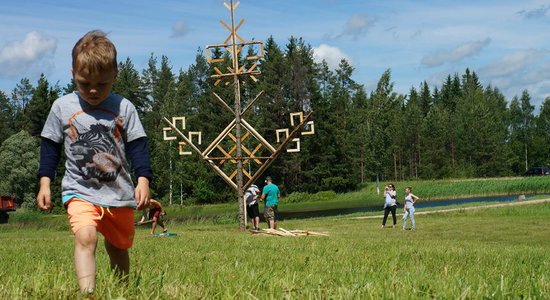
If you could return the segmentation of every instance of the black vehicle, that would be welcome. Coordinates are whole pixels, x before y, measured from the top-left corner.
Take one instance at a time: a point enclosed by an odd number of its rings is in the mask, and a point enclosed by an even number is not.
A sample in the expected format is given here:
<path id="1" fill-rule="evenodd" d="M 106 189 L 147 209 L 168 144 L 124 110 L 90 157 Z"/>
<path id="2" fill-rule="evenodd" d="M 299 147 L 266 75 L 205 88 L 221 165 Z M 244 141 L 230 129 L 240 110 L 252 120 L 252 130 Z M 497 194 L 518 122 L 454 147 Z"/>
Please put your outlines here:
<path id="1" fill-rule="evenodd" d="M 528 170 L 524 175 L 525 176 L 541 176 L 550 175 L 550 168 L 541 166 L 542 167 L 534 167 Z"/>

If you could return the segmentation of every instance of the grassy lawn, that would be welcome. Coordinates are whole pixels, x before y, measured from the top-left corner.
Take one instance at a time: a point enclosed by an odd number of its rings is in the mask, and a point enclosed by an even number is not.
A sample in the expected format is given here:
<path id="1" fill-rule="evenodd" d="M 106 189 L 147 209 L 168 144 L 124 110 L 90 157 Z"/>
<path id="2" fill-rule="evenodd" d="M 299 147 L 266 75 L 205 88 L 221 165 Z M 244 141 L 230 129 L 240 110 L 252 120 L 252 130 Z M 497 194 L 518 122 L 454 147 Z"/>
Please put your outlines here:
<path id="1" fill-rule="evenodd" d="M 170 232 L 178 233 L 176 237 L 156 238 L 148 236 L 148 227 L 139 227 L 131 254 L 132 270 L 127 285 L 117 283 L 108 268 L 107 257 L 103 247 L 98 247 L 97 299 L 381 299 L 417 299 L 434 298 L 455 299 L 550 298 L 550 240 L 546 231 L 550 225 L 550 204 L 541 204 L 417 216 L 417 232 L 380 228 L 380 219 L 351 219 L 347 216 L 284 221 L 279 224 L 281 228 L 329 232 L 329 237 L 283 237 L 254 235 L 237 230 L 236 221 L 219 224 L 209 222 L 169 223 Z M 73 239 L 64 216 L 40 224 L 21 221 L 0 226 L 0 299 L 77 299 L 77 284 L 73 267 Z"/>

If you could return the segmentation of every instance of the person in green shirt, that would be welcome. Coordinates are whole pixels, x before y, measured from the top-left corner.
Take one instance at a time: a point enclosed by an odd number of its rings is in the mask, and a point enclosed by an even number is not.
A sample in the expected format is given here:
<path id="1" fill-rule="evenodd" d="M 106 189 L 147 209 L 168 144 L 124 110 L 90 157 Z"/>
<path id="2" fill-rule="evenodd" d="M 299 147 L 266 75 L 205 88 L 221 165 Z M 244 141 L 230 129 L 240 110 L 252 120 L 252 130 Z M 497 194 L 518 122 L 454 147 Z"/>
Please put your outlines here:
<path id="1" fill-rule="evenodd" d="M 261 197 L 262 201 L 265 201 L 264 216 L 268 225 L 268 228 L 275 229 L 277 228 L 277 214 L 278 200 L 280 193 L 278 186 L 272 183 L 272 177 L 268 176 L 265 181 L 266 185 L 263 188 Z"/>

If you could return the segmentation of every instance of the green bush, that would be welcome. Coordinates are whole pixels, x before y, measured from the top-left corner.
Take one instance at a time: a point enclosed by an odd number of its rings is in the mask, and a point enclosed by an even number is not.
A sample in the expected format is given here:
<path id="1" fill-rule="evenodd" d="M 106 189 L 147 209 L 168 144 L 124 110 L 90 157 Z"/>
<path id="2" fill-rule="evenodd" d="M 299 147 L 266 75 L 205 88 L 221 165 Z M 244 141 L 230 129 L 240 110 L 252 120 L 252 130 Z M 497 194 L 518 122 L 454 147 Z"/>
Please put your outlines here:
<path id="1" fill-rule="evenodd" d="M 292 193 L 283 200 L 287 203 L 296 203 L 313 202 L 317 202 L 330 200 L 334 200 L 336 197 L 336 192 L 332 191 L 323 191 L 313 194 L 311 194 L 303 192 L 296 192 Z"/>
<path id="2" fill-rule="evenodd" d="M 354 185 L 350 180 L 340 177 L 330 177 L 328 178 L 323 178 L 321 182 L 321 190 L 326 191 L 332 190 L 338 193 L 341 193 L 353 190 L 354 189 Z"/>
<path id="3" fill-rule="evenodd" d="M 313 195 L 311 200 L 318 201 L 324 201 L 333 200 L 335 199 L 337 195 L 336 192 L 332 191 L 322 191 Z"/>
<path id="4" fill-rule="evenodd" d="M 284 200 L 285 202 L 290 203 L 295 203 L 306 202 L 310 201 L 311 195 L 307 193 L 303 192 L 296 192 L 289 194 Z"/>
<path id="5" fill-rule="evenodd" d="M 191 198 L 195 199 L 197 203 L 215 203 L 216 201 L 217 195 L 210 184 L 204 180 L 202 179 L 198 179 L 193 188 L 193 193 Z"/>

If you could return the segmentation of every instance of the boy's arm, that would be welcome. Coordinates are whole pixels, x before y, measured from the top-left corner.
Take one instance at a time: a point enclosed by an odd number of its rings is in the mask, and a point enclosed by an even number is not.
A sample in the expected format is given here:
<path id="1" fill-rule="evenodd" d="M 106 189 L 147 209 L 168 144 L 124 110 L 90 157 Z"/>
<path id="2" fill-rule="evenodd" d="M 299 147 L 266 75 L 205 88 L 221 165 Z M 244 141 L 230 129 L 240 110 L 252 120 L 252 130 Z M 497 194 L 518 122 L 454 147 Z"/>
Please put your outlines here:
<path id="1" fill-rule="evenodd" d="M 135 192 L 135 196 L 137 204 L 137 210 L 141 209 L 149 204 L 149 199 L 150 195 L 149 184 L 152 178 L 152 171 L 150 161 L 150 157 L 147 145 L 147 137 L 141 137 L 126 144 L 126 152 L 134 170 L 135 175 L 138 179 Z"/>
<path id="2" fill-rule="evenodd" d="M 135 197 L 137 204 L 137 209 L 140 210 L 148 206 L 149 204 L 150 191 L 149 186 L 149 179 L 145 177 L 138 177 L 138 182 L 135 189 Z"/>
<path id="3" fill-rule="evenodd" d="M 51 196 L 50 183 L 51 181 L 49 177 L 41 177 L 40 180 L 40 188 L 36 198 L 39 209 L 44 210 L 48 210 L 52 208 L 51 201 Z"/>
<path id="4" fill-rule="evenodd" d="M 57 165 L 59 164 L 61 153 L 62 143 L 57 143 L 47 138 L 42 137 L 41 141 L 40 150 L 40 163 L 38 173 L 38 177 L 39 179 L 45 176 L 53 180 L 55 178 Z"/>
<path id="5" fill-rule="evenodd" d="M 135 175 L 137 178 L 142 177 L 146 177 L 150 183 L 153 177 L 150 160 L 150 155 L 148 150 L 147 141 L 147 137 L 141 137 L 126 144 L 126 152 L 134 170 Z"/>
<path id="6" fill-rule="evenodd" d="M 41 138 L 40 159 L 40 164 L 38 174 L 40 188 L 36 198 L 39 209 L 43 210 L 47 210 L 51 209 L 51 191 L 50 186 L 51 182 L 55 177 L 55 171 L 60 160 L 61 154 L 61 144 L 53 141 L 47 138 Z"/>

